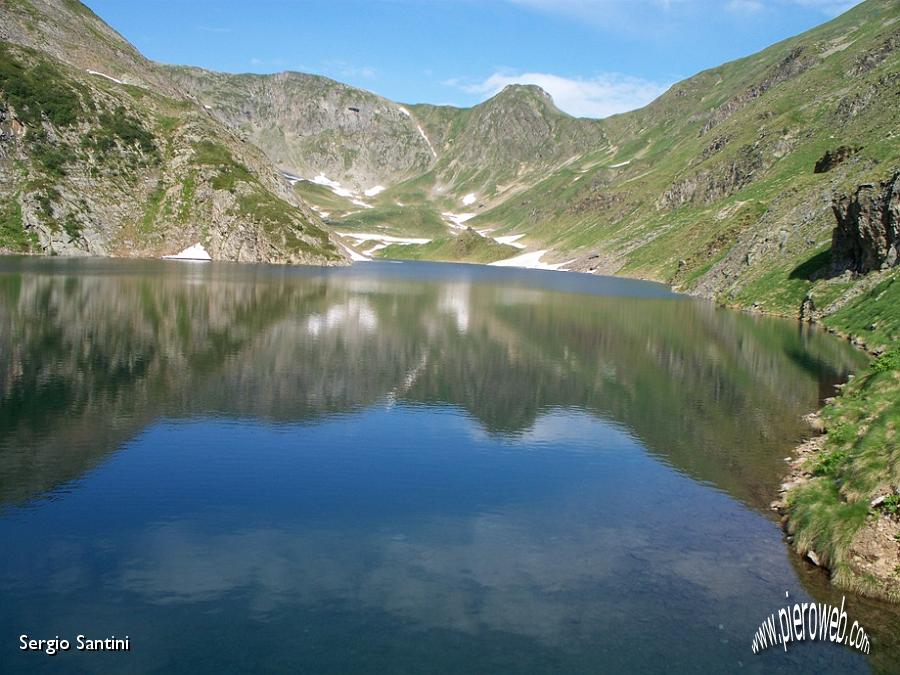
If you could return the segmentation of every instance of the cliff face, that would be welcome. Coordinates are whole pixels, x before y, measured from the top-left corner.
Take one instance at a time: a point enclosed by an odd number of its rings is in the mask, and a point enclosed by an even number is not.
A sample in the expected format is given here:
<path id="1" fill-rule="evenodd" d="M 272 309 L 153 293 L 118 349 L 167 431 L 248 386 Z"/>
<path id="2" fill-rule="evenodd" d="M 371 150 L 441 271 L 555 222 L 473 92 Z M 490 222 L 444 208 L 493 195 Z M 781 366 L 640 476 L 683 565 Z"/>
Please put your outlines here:
<path id="1" fill-rule="evenodd" d="M 850 270 L 862 274 L 895 266 L 900 262 L 900 170 L 889 179 L 877 184 L 864 184 L 859 186 L 852 195 L 837 197 L 832 205 L 837 222 L 832 241 L 832 258 L 836 271 Z"/>

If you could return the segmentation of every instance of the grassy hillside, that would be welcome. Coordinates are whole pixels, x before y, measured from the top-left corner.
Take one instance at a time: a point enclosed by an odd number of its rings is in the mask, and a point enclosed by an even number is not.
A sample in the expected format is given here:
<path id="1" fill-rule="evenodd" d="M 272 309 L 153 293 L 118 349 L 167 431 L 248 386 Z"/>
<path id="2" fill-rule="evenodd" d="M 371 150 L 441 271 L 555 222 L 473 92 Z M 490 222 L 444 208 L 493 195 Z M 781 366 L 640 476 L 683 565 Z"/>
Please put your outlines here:
<path id="1" fill-rule="evenodd" d="M 451 261 L 482 263 L 489 263 L 513 257 L 519 253 L 519 249 L 512 246 L 500 243 L 488 237 L 483 236 L 470 228 L 455 235 L 444 236 L 423 245 L 391 245 L 379 251 L 380 257 L 392 259 L 423 260 L 453 262 Z"/>
<path id="2" fill-rule="evenodd" d="M 475 227 L 497 227 L 502 234 L 527 233 L 537 246 L 557 250 L 559 259 L 600 253 L 605 271 L 656 279 L 725 302 L 794 316 L 808 292 L 837 296 L 843 289 L 825 282 L 820 292 L 808 277 L 830 242 L 834 222 L 831 197 L 858 184 L 889 175 L 900 163 L 900 110 L 895 102 L 900 98 L 900 8 L 894 1 L 868 0 L 832 22 L 759 53 L 700 74 L 677 85 L 647 108 L 603 121 L 609 146 L 589 153 L 527 191 L 482 214 L 472 222 Z M 816 161 L 843 145 L 854 150 L 845 160 L 827 172 L 815 173 Z"/>

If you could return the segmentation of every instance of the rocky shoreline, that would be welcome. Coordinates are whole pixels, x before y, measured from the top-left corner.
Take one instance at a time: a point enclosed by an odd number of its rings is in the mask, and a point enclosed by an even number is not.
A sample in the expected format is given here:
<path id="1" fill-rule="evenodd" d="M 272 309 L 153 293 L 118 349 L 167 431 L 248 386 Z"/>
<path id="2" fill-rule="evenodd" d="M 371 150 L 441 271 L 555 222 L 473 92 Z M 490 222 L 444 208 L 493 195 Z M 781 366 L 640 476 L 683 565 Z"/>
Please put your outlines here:
<path id="1" fill-rule="evenodd" d="M 771 502 L 770 508 L 780 515 L 780 521 L 787 543 L 808 562 L 827 571 L 831 580 L 835 585 L 872 598 L 900 603 L 900 512 L 888 510 L 889 501 L 900 495 L 900 486 L 884 486 L 869 501 L 869 509 L 863 526 L 855 533 L 841 561 L 837 563 L 797 538 L 797 523 L 792 519 L 791 498 L 798 490 L 814 479 L 814 464 L 824 455 L 828 429 L 822 413 L 826 406 L 836 400 L 857 376 L 851 375 L 847 383 L 838 386 L 837 396 L 826 399 L 822 408 L 804 418 L 815 435 L 798 445 L 788 460 L 788 469 L 778 490 L 778 498 Z M 886 351 L 882 347 L 870 351 L 862 340 L 829 328 L 830 333 L 838 335 L 871 356 L 878 356 Z"/>

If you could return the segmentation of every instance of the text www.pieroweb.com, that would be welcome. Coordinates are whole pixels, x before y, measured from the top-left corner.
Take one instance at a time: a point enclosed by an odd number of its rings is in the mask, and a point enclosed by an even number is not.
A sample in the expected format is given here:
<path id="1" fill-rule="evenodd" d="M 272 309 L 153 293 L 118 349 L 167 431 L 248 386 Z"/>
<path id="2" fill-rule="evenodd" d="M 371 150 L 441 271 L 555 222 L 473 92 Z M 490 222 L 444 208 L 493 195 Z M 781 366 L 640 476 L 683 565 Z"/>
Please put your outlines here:
<path id="1" fill-rule="evenodd" d="M 780 609 L 765 619 L 754 635 L 751 646 L 753 653 L 759 653 L 770 647 L 781 645 L 786 652 L 790 643 L 806 641 L 828 641 L 852 647 L 867 655 L 871 649 L 867 632 L 855 621 L 848 627 L 849 617 L 844 609 L 845 597 L 843 597 L 840 607 L 823 603 L 797 603 Z"/>

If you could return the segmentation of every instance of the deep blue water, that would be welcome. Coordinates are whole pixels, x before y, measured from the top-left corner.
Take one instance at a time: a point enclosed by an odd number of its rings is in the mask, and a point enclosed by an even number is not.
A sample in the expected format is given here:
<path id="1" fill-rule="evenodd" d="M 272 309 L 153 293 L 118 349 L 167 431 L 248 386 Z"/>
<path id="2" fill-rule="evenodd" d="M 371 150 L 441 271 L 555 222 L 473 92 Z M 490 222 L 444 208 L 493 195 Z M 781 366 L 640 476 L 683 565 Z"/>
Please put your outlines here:
<path id="1" fill-rule="evenodd" d="M 425 264 L 367 264 L 341 270 L 141 262 L 0 260 L 0 667 L 3 672 L 497 672 L 860 672 L 891 669 L 895 614 L 852 597 L 847 609 L 874 637 L 870 659 L 840 646 L 811 644 L 753 655 L 749 643 L 760 621 L 790 600 L 840 601 L 816 569 L 792 555 L 769 508 L 790 450 L 806 432 L 801 421 L 860 361 L 845 344 L 795 324 L 723 311 L 651 284 L 578 275 Z M 21 633 L 36 638 L 129 636 L 128 653 L 26 653 L 18 650 Z"/>

